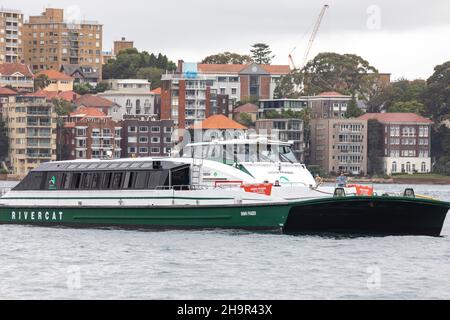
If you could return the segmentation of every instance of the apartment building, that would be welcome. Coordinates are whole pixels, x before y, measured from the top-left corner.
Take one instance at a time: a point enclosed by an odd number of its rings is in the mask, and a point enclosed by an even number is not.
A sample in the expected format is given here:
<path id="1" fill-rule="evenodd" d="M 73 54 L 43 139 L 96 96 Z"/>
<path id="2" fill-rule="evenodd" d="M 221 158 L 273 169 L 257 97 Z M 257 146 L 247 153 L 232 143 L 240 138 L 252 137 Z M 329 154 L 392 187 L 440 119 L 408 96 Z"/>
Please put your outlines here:
<path id="1" fill-rule="evenodd" d="M 297 158 L 299 162 L 304 163 L 305 159 L 304 125 L 303 121 L 299 119 L 264 119 L 256 121 L 256 129 L 259 134 L 265 134 L 281 141 L 288 142 L 292 142 L 292 149 Z"/>
<path id="2" fill-rule="evenodd" d="M 128 49 L 133 49 L 134 47 L 134 42 L 126 39 L 127 38 L 123 37 L 120 39 L 122 40 L 114 41 L 114 48 L 113 55 L 116 56 L 122 51 Z"/>
<path id="3" fill-rule="evenodd" d="M 22 62 L 23 57 L 22 38 L 23 19 L 23 15 L 20 11 L 16 10 L 12 10 L 0 8 L 0 64 L 5 63 L 18 63 Z"/>
<path id="4" fill-rule="evenodd" d="M 118 79 L 116 80 L 108 80 L 111 89 L 105 92 L 97 94 L 98 96 L 106 99 L 120 106 L 120 110 L 121 114 L 117 116 L 121 117 L 125 115 L 142 115 L 153 116 L 157 113 L 155 112 L 156 98 L 157 94 L 151 91 L 151 84 L 148 80 L 138 79 Z"/>
<path id="5" fill-rule="evenodd" d="M 344 118 L 347 111 L 347 107 L 352 99 L 352 96 L 343 95 L 337 92 L 325 92 L 316 96 L 309 97 L 307 98 L 312 111 L 311 117 L 314 119 L 329 119 Z"/>
<path id="6" fill-rule="evenodd" d="M 9 156 L 12 172 L 20 178 L 25 177 L 29 171 L 33 170 L 43 163 L 56 160 L 56 140 L 57 116 L 53 104 L 47 102 L 45 98 L 37 96 L 28 95 L 22 96 L 12 97 L 9 102 L 3 105 L 4 116 L 6 124 L 9 140 Z"/>
<path id="7" fill-rule="evenodd" d="M 8 86 L 13 88 L 18 91 L 23 92 L 34 92 L 34 76 L 30 69 L 27 65 L 20 63 L 4 63 L 0 65 L 0 87 Z"/>
<path id="8" fill-rule="evenodd" d="M 243 101 L 247 99 L 267 99 L 272 98 L 278 79 L 290 72 L 289 66 L 261 65 L 254 64 L 232 65 L 185 63 L 180 61 L 176 73 L 163 75 L 161 100 L 161 118 L 166 119 L 172 119 L 178 128 L 188 128 L 212 115 L 221 114 L 228 114 L 237 101 Z M 228 96 L 228 109 L 218 102 L 223 96 Z"/>
<path id="9" fill-rule="evenodd" d="M 310 161 L 312 165 L 316 165 L 321 167 L 329 173 L 333 173 L 337 174 L 341 172 L 356 175 L 363 175 L 367 173 L 368 156 L 367 143 L 368 126 L 367 120 L 361 119 L 313 119 L 310 124 L 311 128 L 310 153 Z"/>
<path id="10" fill-rule="evenodd" d="M 432 171 L 431 150 L 431 127 L 433 123 L 431 120 L 412 113 L 386 113 L 382 114 L 366 114 L 358 118 L 364 120 L 378 120 L 383 126 L 384 157 L 383 160 L 385 173 L 389 175 L 397 173 L 428 173 Z"/>
<path id="11" fill-rule="evenodd" d="M 139 116 L 135 115 L 125 115 L 122 122 L 122 131 L 123 135 L 122 146 L 122 158 L 156 157 L 166 157 L 171 155 L 172 150 L 175 141 L 172 140 L 173 126 L 173 120 L 159 120 L 154 117 L 147 115 L 143 115 Z"/>
<path id="12" fill-rule="evenodd" d="M 100 70 L 100 75 L 102 68 L 102 54 L 103 26 L 95 21 L 88 21 L 84 20 L 76 21 L 66 21 L 64 18 L 64 9 L 48 8 L 41 15 L 35 16 L 30 16 L 28 21 L 24 21 L 23 32 L 23 50 L 24 62 L 32 67 L 33 72 L 52 69 L 59 71 L 62 65 L 67 64 L 85 65 Z"/>
<path id="13" fill-rule="evenodd" d="M 301 111 L 308 107 L 310 102 L 310 97 L 305 96 L 298 99 L 289 99 L 285 98 L 281 99 L 261 99 L 259 102 L 259 116 L 264 118 L 265 113 L 273 111 L 280 112 L 289 110 L 296 111 Z"/>
<path id="14" fill-rule="evenodd" d="M 64 127 L 60 132 L 59 142 L 65 146 L 62 154 L 59 155 L 61 160 L 90 159 L 103 159 L 120 158 L 122 153 L 121 145 L 122 137 L 122 126 L 111 117 L 100 111 L 95 108 L 81 108 L 67 117 L 61 117 L 64 123 Z"/>

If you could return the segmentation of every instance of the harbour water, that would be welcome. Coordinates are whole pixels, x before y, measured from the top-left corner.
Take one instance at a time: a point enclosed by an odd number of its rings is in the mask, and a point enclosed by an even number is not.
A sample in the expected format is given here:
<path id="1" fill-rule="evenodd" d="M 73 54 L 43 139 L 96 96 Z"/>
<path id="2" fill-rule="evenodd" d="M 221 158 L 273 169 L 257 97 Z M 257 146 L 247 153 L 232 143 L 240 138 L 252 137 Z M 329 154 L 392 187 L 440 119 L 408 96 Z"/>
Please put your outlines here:
<path id="1" fill-rule="evenodd" d="M 58 228 L 44 228 L 21 226 L 0 226 L 0 299 L 269 299 L 450 299 L 450 218 L 448 218 L 441 238 L 423 237 L 339 237 L 299 236 L 231 231 L 168 231 L 164 232 L 105 230 L 81 230 Z M 450 201 L 450 186 L 421 185 L 412 187 L 419 193 Z M 411 186 L 387 185 L 379 187 L 388 191 L 401 190 Z M 6 186 L 0 182 L 0 188 Z"/>

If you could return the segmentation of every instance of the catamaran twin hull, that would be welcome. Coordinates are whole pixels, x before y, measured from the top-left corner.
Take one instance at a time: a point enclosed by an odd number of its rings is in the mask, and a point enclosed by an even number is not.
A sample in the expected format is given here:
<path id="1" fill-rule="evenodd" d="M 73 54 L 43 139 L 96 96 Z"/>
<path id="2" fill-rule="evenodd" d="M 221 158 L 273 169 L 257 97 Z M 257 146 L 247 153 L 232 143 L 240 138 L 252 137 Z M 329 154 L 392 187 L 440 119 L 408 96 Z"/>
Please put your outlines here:
<path id="1" fill-rule="evenodd" d="M 434 200 L 384 197 L 344 197 L 342 198 L 326 198 L 289 203 L 268 203 L 245 205 L 219 205 L 147 206 L 126 207 L 106 206 L 41 207 L 37 208 L 23 207 L 0 207 L 0 224 L 36 225 L 41 226 L 94 227 L 98 228 L 109 227 L 140 229 L 138 228 L 161 229 L 234 229 L 280 231 L 289 234 L 321 234 L 325 233 L 371 235 L 411 235 L 440 236 L 450 204 Z"/>

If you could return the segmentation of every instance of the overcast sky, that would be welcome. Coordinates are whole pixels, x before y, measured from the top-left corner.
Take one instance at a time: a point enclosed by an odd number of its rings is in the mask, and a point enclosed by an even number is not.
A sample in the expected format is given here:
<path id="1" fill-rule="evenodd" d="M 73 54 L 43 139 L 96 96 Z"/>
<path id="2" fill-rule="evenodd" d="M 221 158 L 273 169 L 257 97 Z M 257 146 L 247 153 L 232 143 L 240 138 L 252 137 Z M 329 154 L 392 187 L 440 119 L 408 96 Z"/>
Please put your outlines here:
<path id="1" fill-rule="evenodd" d="M 66 8 L 66 18 L 78 18 L 98 21 L 104 25 L 104 50 L 111 50 L 113 41 L 123 36 L 135 41 L 135 46 L 140 50 L 165 53 L 174 61 L 181 59 L 195 63 L 208 55 L 225 51 L 247 54 L 252 43 L 261 42 L 269 43 L 276 56 L 274 63 L 287 65 L 289 53 L 296 47 L 294 55 L 297 64 L 301 64 L 315 22 L 323 5 L 327 3 L 331 6 L 326 15 L 310 56 L 310 59 L 320 52 L 354 53 L 362 56 L 382 72 L 392 73 L 394 78 L 428 78 L 433 72 L 433 67 L 450 59 L 450 0 L 329 0 L 325 2 L 314 0 L 156 0 L 15 0 L 1 1 L 3 7 L 20 9 L 26 16 L 39 14 L 46 7 Z"/>

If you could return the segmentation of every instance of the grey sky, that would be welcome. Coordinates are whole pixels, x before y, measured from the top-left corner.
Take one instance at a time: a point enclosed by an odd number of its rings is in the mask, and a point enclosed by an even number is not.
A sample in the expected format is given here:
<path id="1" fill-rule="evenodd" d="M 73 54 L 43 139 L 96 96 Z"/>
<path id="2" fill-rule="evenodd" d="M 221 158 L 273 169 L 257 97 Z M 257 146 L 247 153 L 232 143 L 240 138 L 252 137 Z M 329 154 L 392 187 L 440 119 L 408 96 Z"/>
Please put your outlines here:
<path id="1" fill-rule="evenodd" d="M 250 45 L 256 42 L 265 42 L 271 45 L 276 57 L 274 63 L 288 64 L 288 53 L 296 46 L 294 54 L 297 64 L 301 62 L 314 23 L 324 3 L 330 5 L 310 58 L 321 52 L 327 51 L 358 54 L 365 58 L 382 72 L 391 72 L 394 78 L 426 78 L 432 74 L 434 66 L 450 60 L 450 0 L 419 0 L 330 0 L 326 1 L 308 0 L 188 0 L 134 0 L 122 1 L 100 0 L 22 0 L 17 1 L 3 1 L 1 5 L 8 8 L 19 8 L 26 16 L 39 14 L 45 7 L 57 7 L 66 9 L 68 14 L 76 18 L 98 21 L 104 25 L 104 49 L 111 49 L 113 40 L 124 36 L 135 41 L 136 46 L 141 50 L 166 53 L 172 60 L 198 61 L 210 54 L 225 51 L 248 53 Z"/>

